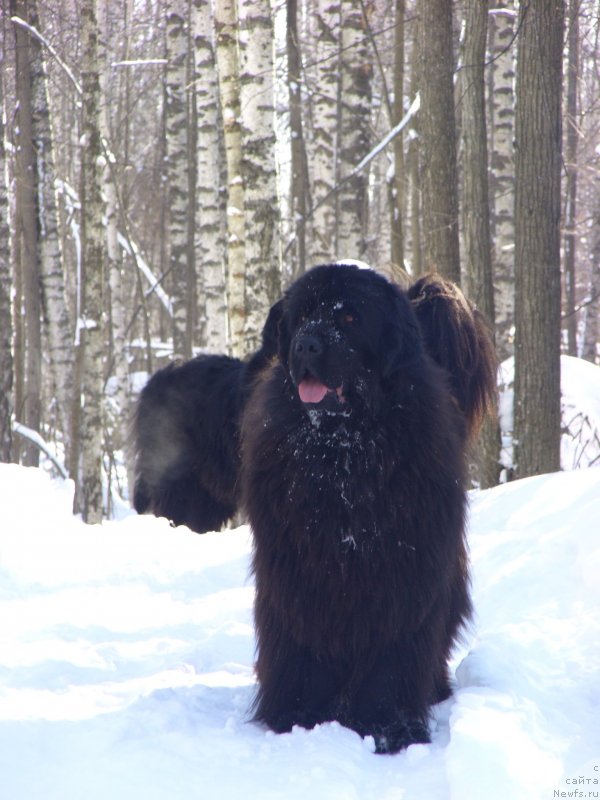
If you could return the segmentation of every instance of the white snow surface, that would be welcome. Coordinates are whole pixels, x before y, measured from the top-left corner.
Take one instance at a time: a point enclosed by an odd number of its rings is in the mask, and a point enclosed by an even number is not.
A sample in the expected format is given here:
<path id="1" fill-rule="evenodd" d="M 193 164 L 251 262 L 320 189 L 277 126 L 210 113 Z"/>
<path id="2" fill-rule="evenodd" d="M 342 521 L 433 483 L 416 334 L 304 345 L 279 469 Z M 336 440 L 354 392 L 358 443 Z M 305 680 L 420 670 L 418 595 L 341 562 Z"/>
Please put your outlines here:
<path id="1" fill-rule="evenodd" d="M 334 723 L 278 736 L 247 720 L 254 689 L 253 583 L 249 573 L 250 536 L 247 528 L 200 536 L 156 518 L 132 516 L 90 527 L 71 515 L 72 485 L 38 470 L 2 464 L 0 468 L 0 799 L 5 800 L 177 800 L 181 799 L 390 800 L 531 800 L 536 798 L 600 796 L 600 469 L 591 468 L 523 480 L 471 495 L 469 530 L 476 618 L 451 666 L 456 676 L 456 694 L 433 711 L 431 744 L 414 746 L 395 756 L 374 755 L 373 743 Z"/>

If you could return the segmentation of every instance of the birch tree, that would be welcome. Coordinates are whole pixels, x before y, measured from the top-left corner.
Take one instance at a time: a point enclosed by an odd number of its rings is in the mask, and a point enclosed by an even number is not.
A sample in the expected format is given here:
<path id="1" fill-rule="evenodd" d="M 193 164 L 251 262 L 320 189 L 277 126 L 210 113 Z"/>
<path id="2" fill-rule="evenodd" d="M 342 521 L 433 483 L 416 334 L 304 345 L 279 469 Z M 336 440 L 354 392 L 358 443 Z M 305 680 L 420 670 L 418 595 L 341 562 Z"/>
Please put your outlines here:
<path id="1" fill-rule="evenodd" d="M 57 179 L 45 64 L 40 44 L 35 35 L 30 38 L 31 62 L 32 112 L 32 133 L 36 164 L 38 235 L 37 245 L 40 270 L 44 326 L 48 344 L 46 351 L 50 367 L 55 411 L 66 453 L 69 453 L 70 417 L 73 394 L 73 327 L 68 310 L 64 267 L 60 242 L 58 208 L 55 185 Z M 36 31 L 40 27 L 35 0 L 29 0 L 30 23 Z"/>
<path id="2" fill-rule="evenodd" d="M 187 299 L 194 294 L 192 280 L 189 247 L 189 229 L 190 221 L 188 123 L 187 87 L 188 81 L 188 39 L 187 28 L 188 0 L 168 0 L 166 7 L 166 47 L 167 57 L 165 111 L 168 193 L 168 246 L 170 281 L 173 312 L 172 316 L 173 348 L 175 357 L 191 358 L 192 349 L 191 322 Z"/>
<path id="3" fill-rule="evenodd" d="M 461 281 L 459 251 L 456 146 L 456 130 L 453 81 L 454 63 L 452 44 L 452 0 L 419 0 L 417 6 L 419 14 L 419 83 L 421 98 L 419 120 L 424 256 L 424 271 L 436 270 L 457 283 Z"/>
<path id="4" fill-rule="evenodd" d="M 106 236 L 106 262 L 109 296 L 108 310 L 110 335 L 110 372 L 115 378 L 114 406 L 112 410 L 110 451 L 125 450 L 129 434 L 129 367 L 127 353 L 127 316 L 122 256 L 118 238 L 119 203 L 116 182 L 116 158 L 110 147 L 110 121 L 108 88 L 110 84 L 110 62 L 107 44 L 109 40 L 108 6 L 106 0 L 98 0 L 99 49 L 100 85 L 101 106 L 99 116 L 100 134 L 104 143 L 103 194 L 105 200 Z"/>
<path id="5" fill-rule="evenodd" d="M 394 140 L 394 172 L 390 204 L 391 208 L 391 259 L 393 263 L 404 267 L 404 227 L 405 167 L 403 134 L 401 132 Z M 398 125 L 404 114 L 404 65 L 405 47 L 404 43 L 405 33 L 404 19 L 405 13 L 405 0 L 395 0 L 394 59 L 394 84 L 393 125 Z"/>
<path id="6" fill-rule="evenodd" d="M 339 258 L 361 258 L 365 251 L 368 214 L 368 172 L 364 171 L 349 178 L 356 165 L 369 153 L 370 129 L 372 61 L 365 29 L 362 0 L 343 0 L 341 7 L 341 47 L 340 68 L 341 80 L 340 111 L 341 117 L 338 122 L 339 138 L 338 183 L 342 184 L 338 192 L 337 207 L 337 242 L 336 253 Z"/>
<path id="7" fill-rule="evenodd" d="M 514 165 L 515 67 L 515 49 L 513 45 L 516 13 L 513 0 L 498 0 L 490 20 L 490 55 L 491 85 L 490 90 L 491 198 L 494 241 L 493 259 L 496 344 L 500 360 L 508 357 L 514 353 L 514 213 L 515 169 Z"/>
<path id="8" fill-rule="evenodd" d="M 22 352 L 24 360 L 23 407 L 16 405 L 15 410 L 18 420 L 39 433 L 41 418 L 42 365 L 41 306 L 37 206 L 37 175 L 32 124 L 32 58 L 29 33 L 20 25 L 14 23 L 15 43 L 15 67 L 17 108 L 16 119 L 16 170 L 15 174 L 17 218 L 18 256 L 17 267 L 22 273 L 22 306 L 18 312 L 24 316 L 25 345 Z M 29 466 L 39 466 L 39 450 L 34 446 L 28 443 L 23 449 L 23 463 Z M 11 14 L 26 22 L 30 17 L 26 0 L 13 0 L 11 7 Z"/>
<path id="9" fill-rule="evenodd" d="M 239 64 L 237 38 L 237 17 L 235 0 L 216 0 L 215 7 L 216 48 L 219 77 L 219 88 L 226 155 L 227 173 L 227 294 L 229 349 L 233 355 L 245 355 L 245 347 L 243 338 L 245 317 L 245 227 L 244 222 L 245 196 L 242 172 L 242 136 L 240 120 L 240 99 Z"/>
<path id="10" fill-rule="evenodd" d="M 562 54 L 564 22 L 564 0 L 531 0 L 520 6 L 516 93 L 515 224 L 515 397 L 514 420 L 515 462 L 518 476 L 522 477 L 559 470 L 560 463 L 560 229 L 561 121 Z"/>
<path id="11" fill-rule="evenodd" d="M 421 211 L 421 185 L 419 164 L 420 160 L 419 129 L 419 114 L 411 120 L 407 154 L 409 179 L 410 183 L 410 221 L 411 267 L 412 274 L 415 278 L 424 273 L 422 252 Z M 410 97 L 415 98 L 419 85 L 419 24 L 413 21 L 413 29 L 411 41 L 412 49 L 410 84 Z"/>
<path id="12" fill-rule="evenodd" d="M 314 68 L 311 72 L 312 123 L 310 141 L 306 144 L 311 168 L 310 182 L 312 217 L 308 247 L 308 259 L 311 264 L 323 263 L 335 257 L 336 206 L 333 191 L 336 184 L 336 149 L 338 120 L 340 8 L 340 0 L 315 0 L 313 15 L 315 45 L 312 52 Z"/>
<path id="13" fill-rule="evenodd" d="M 584 311 L 584 318 L 582 352 L 582 358 L 593 363 L 598 363 L 598 347 L 600 343 L 600 186 L 596 184 L 595 189 L 596 195 L 592 213 L 590 260 L 590 276 L 588 290 L 588 297 Z"/>
<path id="14" fill-rule="evenodd" d="M 78 330 L 82 359 L 81 400 L 81 475 L 79 485 L 79 507 L 84 520 L 89 523 L 102 522 L 103 375 L 104 331 L 105 316 L 104 303 L 104 279 L 105 245 L 103 222 L 102 179 L 102 148 L 100 134 L 100 109 L 101 105 L 100 70 L 98 51 L 98 29 L 95 0 L 81 0 L 82 48 L 82 94 L 83 116 L 82 177 L 82 234 L 83 252 L 82 299 Z"/>
<path id="15" fill-rule="evenodd" d="M 0 462 L 9 462 L 11 458 L 12 436 L 12 427 L 11 423 L 12 405 L 13 365 L 11 336 L 12 334 L 10 245 L 8 192 L 5 179 L 7 174 L 6 163 L 5 138 L 3 76 L 0 76 Z"/>
<path id="16" fill-rule="evenodd" d="M 307 215 L 309 199 L 309 179 L 306 147 L 304 138 L 303 79 L 298 23 L 298 0 L 288 0 L 286 5 L 287 17 L 286 39 L 290 128 L 291 144 L 290 214 L 291 226 L 290 235 L 294 241 L 290 254 L 291 267 L 290 272 L 292 278 L 296 278 L 305 271 L 307 263 L 306 243 L 307 235 Z"/>
<path id="17" fill-rule="evenodd" d="M 222 142 L 222 121 L 220 116 L 216 62 L 212 33 L 214 26 L 210 0 L 194 0 L 193 13 L 195 65 L 196 82 L 195 87 L 197 126 L 196 237 L 196 268 L 203 293 L 206 318 L 204 324 L 205 340 L 203 344 L 212 352 L 225 352 L 227 345 L 227 314 L 225 290 L 226 236 L 225 208 L 222 177 L 224 152 Z"/>
<path id="18" fill-rule="evenodd" d="M 246 274 L 245 289 L 244 350 L 251 353 L 260 346 L 262 328 L 270 306 L 279 298 L 281 291 L 281 272 L 277 181 L 274 109 L 274 38 L 273 21 L 269 0 L 239 0 L 239 6 L 241 83 L 240 92 L 242 127 L 242 175 L 244 187 L 245 265 Z"/>
<path id="19" fill-rule="evenodd" d="M 578 141 L 579 135 L 578 112 L 579 46 L 579 17 L 581 0 L 569 0 L 567 41 L 568 45 L 566 84 L 565 153 L 566 171 L 564 236 L 565 324 L 567 336 L 567 351 L 569 355 L 576 356 L 578 351 L 577 342 L 576 286 L 577 204 L 578 180 Z"/>

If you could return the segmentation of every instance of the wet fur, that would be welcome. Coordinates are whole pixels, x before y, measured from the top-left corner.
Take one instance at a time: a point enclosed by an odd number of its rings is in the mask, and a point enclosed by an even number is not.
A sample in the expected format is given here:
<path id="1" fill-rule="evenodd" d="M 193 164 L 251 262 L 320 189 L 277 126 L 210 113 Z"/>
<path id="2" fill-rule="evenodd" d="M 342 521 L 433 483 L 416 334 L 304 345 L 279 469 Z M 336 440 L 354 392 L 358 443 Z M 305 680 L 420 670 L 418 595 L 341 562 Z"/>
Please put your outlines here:
<path id="1" fill-rule="evenodd" d="M 167 517 L 176 525 L 186 525 L 198 533 L 219 529 L 233 517 L 239 506 L 239 425 L 240 415 L 255 377 L 276 353 L 279 304 L 274 304 L 263 329 L 261 349 L 247 361 L 220 355 L 202 355 L 183 363 L 171 364 L 155 373 L 141 392 L 135 411 L 133 425 L 135 462 L 134 506 L 137 512 Z"/>
<path id="2" fill-rule="evenodd" d="M 255 609 L 258 690 L 254 718 L 278 732 L 335 719 L 363 735 L 374 735 L 378 752 L 394 752 L 412 743 L 428 741 L 429 707 L 450 695 L 447 660 L 460 631 L 471 615 L 465 531 L 465 450 L 470 431 L 478 424 L 479 409 L 493 394 L 487 361 L 489 349 L 473 340 L 474 351 L 462 354 L 463 331 L 456 329 L 450 345 L 459 349 L 435 362 L 428 351 L 433 340 L 424 329 L 428 317 L 419 321 L 408 295 L 374 272 L 336 265 L 318 267 L 301 277 L 285 294 L 279 332 L 279 358 L 260 377 L 247 404 L 242 423 L 242 490 L 254 537 Z M 343 386 L 343 405 L 337 415 L 301 404 L 296 385 L 307 368 L 329 387 Z M 323 346 L 311 362 L 299 362 L 297 335 L 316 337 Z M 461 327 L 464 317 L 449 312 L 439 324 Z M 467 375 L 450 375 L 443 365 L 463 371 L 475 358 L 479 365 Z M 471 396 L 473 386 L 480 386 L 481 402 Z"/>

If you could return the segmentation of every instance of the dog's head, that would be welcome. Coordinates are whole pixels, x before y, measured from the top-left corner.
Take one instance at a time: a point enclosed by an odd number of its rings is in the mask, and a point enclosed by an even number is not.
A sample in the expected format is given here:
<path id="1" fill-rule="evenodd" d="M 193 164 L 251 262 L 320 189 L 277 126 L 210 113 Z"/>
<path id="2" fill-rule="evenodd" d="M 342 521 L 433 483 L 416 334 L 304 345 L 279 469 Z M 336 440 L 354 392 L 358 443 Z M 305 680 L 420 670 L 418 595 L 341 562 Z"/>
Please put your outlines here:
<path id="1" fill-rule="evenodd" d="M 295 282 L 285 294 L 282 315 L 279 325 L 279 356 L 304 407 L 308 410 L 322 410 L 335 414 L 349 414 L 357 405 L 370 406 L 385 380 L 400 364 L 422 353 L 418 324 L 406 295 L 382 276 L 369 269 L 360 269 L 357 265 L 340 263 L 315 267 Z"/>

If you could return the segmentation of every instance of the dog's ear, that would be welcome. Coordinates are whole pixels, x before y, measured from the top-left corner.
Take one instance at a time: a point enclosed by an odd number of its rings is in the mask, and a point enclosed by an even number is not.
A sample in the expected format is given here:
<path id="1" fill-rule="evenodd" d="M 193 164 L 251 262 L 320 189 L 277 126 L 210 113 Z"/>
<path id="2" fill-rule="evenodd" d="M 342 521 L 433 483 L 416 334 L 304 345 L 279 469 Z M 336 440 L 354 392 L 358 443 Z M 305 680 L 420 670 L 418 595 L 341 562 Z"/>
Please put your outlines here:
<path id="1" fill-rule="evenodd" d="M 279 329 L 283 314 L 283 307 L 284 301 L 281 297 L 270 309 L 262 331 L 262 350 L 265 356 L 270 358 L 278 354 L 279 350 Z"/>
<path id="2" fill-rule="evenodd" d="M 289 351 L 293 334 L 290 329 L 289 308 L 287 293 L 277 302 L 277 314 L 278 314 L 276 326 L 276 346 L 275 353 L 283 365 L 287 368 L 289 357 Z"/>
<path id="3" fill-rule="evenodd" d="M 423 352 L 423 344 L 421 331 L 412 306 L 405 292 L 394 284 L 390 284 L 391 290 L 390 296 L 391 308 L 383 326 L 383 337 L 381 350 L 383 354 L 382 373 L 384 377 L 389 377 L 409 361 L 422 356 Z"/>
<path id="4" fill-rule="evenodd" d="M 465 415 L 472 435 L 476 434 L 486 414 L 494 410 L 496 403 L 496 382 L 497 362 L 492 335 L 483 316 L 466 298 L 458 286 L 435 273 L 421 278 L 409 288 L 408 293 L 421 328 L 427 352 L 448 374 L 450 387 L 459 406 Z"/>

